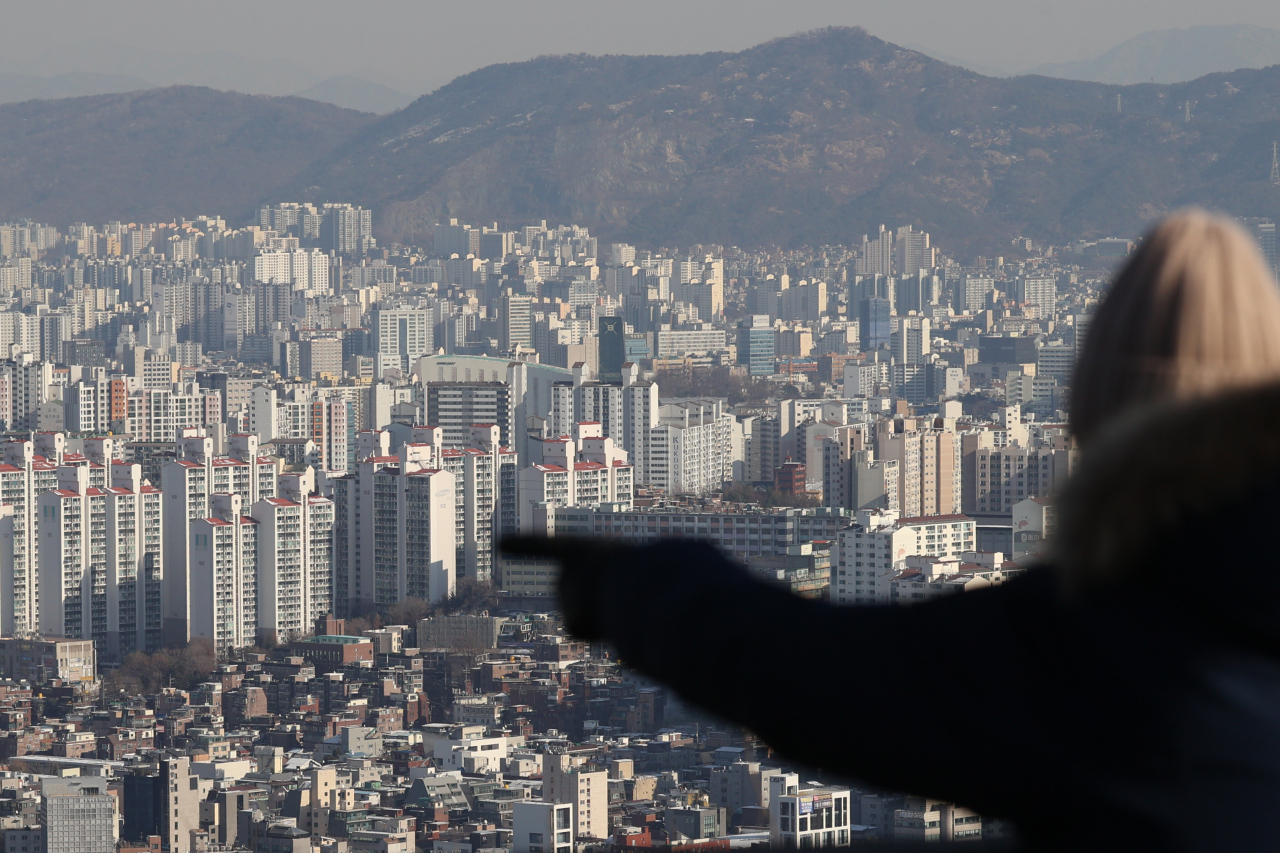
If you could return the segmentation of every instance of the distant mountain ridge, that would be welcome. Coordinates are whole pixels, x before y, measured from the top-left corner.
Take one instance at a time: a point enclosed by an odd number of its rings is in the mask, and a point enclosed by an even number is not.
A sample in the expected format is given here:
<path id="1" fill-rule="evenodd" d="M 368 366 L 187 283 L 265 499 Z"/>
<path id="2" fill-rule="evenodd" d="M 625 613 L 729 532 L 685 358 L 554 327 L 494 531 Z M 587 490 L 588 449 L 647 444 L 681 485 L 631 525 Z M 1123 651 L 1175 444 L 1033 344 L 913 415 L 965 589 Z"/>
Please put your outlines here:
<path id="1" fill-rule="evenodd" d="M 350 74 L 326 77 L 293 61 L 277 58 L 252 58 L 225 49 L 179 54 L 156 48 L 140 50 L 110 41 L 100 40 L 80 44 L 20 64 L 11 62 L 7 70 L 0 61 L 0 104 L 36 99 L 75 97 L 187 85 L 254 95 L 286 96 L 295 95 L 365 112 L 384 114 L 406 106 L 413 98 L 394 89 Z"/>
<path id="2" fill-rule="evenodd" d="M 62 226 L 77 221 L 169 221 L 175 217 L 212 213 L 238 219 L 248 218 L 263 192 L 293 179 L 300 170 L 368 123 L 372 116 L 305 99 L 241 95 L 195 87 L 172 87 L 130 93 L 0 105 L 0 221 L 25 217 Z"/>
<path id="3" fill-rule="evenodd" d="M 260 201 L 349 201 L 373 207 L 380 240 L 424 242 L 436 221 L 449 217 L 511 225 L 539 219 L 586 224 L 603 238 L 684 247 L 697 243 L 762 246 L 856 242 L 879 225 L 913 224 L 955 253 L 998 251 L 1014 234 L 1053 241 L 1132 234 L 1177 205 L 1197 203 L 1244 215 L 1280 217 L 1280 189 L 1269 183 L 1272 141 L 1280 138 L 1280 67 L 1208 75 L 1184 84 L 1116 86 L 1035 76 L 988 78 L 872 37 L 860 29 L 828 29 L 775 40 L 741 52 L 678 56 L 561 56 L 483 67 L 381 119 L 299 98 L 247 96 L 188 87 L 0 106 L 0 217 L 28 216 L 57 223 L 213 213 L 246 218 Z"/>
<path id="4" fill-rule="evenodd" d="M 1059 78 L 1127 85 L 1151 82 L 1160 83 L 1186 82 L 1210 74 L 1251 68 L 1255 69 L 1280 64 L 1280 31 L 1246 24 L 1234 25 L 1202 26 L 1146 32 L 1127 40 L 1094 59 L 1042 65 L 1029 72 Z"/>
<path id="5" fill-rule="evenodd" d="M 1015 234 L 1056 240 L 1136 232 L 1153 218 L 1179 204 L 1201 203 L 1253 215 L 1280 215 L 1280 192 L 1268 184 L 1271 139 L 1280 138 L 1280 68 L 1212 75 L 1182 85 L 1116 87 L 1035 76 L 998 79 L 979 75 L 877 39 L 860 29 L 833 28 L 771 41 L 746 51 L 688 56 L 562 56 L 481 68 L 369 126 L 306 172 L 293 193 L 373 205 L 383 239 L 424 240 L 436 220 L 452 215 L 473 221 L 547 219 L 587 223 L 603 236 L 672 245 L 706 242 L 759 245 L 854 241 L 880 224 L 915 224 L 949 247 L 993 246 Z M 1187 100 L 1193 101 L 1192 122 L 1184 122 Z"/>
<path id="6" fill-rule="evenodd" d="M 367 81 L 351 75 L 338 75 L 294 93 L 296 96 L 370 113 L 387 114 L 403 108 L 412 102 L 413 98 L 389 87 Z"/>

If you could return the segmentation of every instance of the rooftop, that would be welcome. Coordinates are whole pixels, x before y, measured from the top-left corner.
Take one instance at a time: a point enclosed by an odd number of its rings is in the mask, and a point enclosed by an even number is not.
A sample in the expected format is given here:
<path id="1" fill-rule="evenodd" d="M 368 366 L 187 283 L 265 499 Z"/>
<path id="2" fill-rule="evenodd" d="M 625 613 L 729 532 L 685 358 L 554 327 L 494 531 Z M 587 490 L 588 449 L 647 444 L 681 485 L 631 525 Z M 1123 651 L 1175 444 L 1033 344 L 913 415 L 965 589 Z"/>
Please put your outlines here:
<path id="1" fill-rule="evenodd" d="M 372 639 L 361 636 L 336 635 L 318 635 L 300 640 L 299 642 L 329 645 L 347 645 L 359 643 L 372 643 Z"/>

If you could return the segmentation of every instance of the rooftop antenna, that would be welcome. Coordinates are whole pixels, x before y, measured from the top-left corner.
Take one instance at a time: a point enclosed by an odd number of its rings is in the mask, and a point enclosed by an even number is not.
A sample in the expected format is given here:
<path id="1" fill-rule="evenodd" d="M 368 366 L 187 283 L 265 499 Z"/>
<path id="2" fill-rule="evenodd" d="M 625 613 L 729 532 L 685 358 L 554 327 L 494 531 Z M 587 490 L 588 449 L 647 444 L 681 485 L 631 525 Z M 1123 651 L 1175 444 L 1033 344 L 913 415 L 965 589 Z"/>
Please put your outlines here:
<path id="1" fill-rule="evenodd" d="M 1270 176 L 1270 180 L 1273 185 L 1280 185 L 1280 146 L 1277 142 L 1273 141 L 1272 150 L 1272 162 Z"/>

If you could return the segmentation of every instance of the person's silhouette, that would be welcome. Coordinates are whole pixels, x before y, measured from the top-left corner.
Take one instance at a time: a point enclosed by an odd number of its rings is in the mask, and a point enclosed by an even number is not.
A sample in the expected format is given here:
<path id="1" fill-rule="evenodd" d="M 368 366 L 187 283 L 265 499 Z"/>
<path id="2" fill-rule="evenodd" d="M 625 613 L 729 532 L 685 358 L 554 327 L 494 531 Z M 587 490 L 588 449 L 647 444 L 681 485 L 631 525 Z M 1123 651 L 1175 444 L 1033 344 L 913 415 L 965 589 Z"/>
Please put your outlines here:
<path id="1" fill-rule="evenodd" d="M 900 790 L 946 798 L 1014 821 L 1027 846 L 1055 849 L 1253 850 L 1280 847 L 1271 807 L 1280 803 L 1280 573 L 1274 570 L 1273 520 L 1280 512 L 1280 442 L 1272 437 L 1280 416 L 1280 341 L 1280 295 L 1250 238 L 1230 222 L 1193 210 L 1168 219 L 1148 237 L 1117 280 L 1093 321 L 1074 383 L 1072 422 L 1084 445 L 1082 467 L 1063 497 L 1054 563 L 998 587 L 907 607 L 839 607 L 801 598 L 752 579 L 708 544 L 672 541 L 631 548 L 602 539 L 516 537 L 501 543 L 506 553 L 555 559 L 563 565 L 559 587 L 568 630 L 580 637 L 613 642 L 623 662 L 672 686 L 686 698 L 756 731 L 784 756 Z"/>

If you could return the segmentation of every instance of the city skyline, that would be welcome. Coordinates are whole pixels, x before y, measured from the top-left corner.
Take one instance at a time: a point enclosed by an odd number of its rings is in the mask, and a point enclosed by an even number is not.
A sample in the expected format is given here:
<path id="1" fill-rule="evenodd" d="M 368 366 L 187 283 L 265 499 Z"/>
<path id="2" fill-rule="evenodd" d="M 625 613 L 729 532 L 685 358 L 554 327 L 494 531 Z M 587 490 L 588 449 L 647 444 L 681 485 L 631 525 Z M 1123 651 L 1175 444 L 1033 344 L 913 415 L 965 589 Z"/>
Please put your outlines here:
<path id="1" fill-rule="evenodd" d="M 962 841 L 1064 849 L 1267 845 L 1273 723 L 1266 698 L 1280 680 L 1265 570 L 1242 598 L 1237 570 L 1265 566 L 1280 335 L 1280 9 L 1254 0 L 1165 4 L 992 0 L 600 1 L 162 3 L 54 1 L 7 10 L 11 44 L 0 62 L 0 773 L 0 849 L 9 853 L 720 853 Z M 1234 807 L 1264 803 L 1227 822 L 1185 813 L 1188 802 Z"/>

